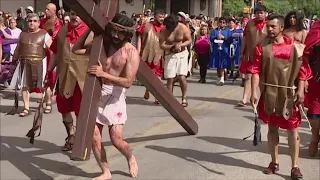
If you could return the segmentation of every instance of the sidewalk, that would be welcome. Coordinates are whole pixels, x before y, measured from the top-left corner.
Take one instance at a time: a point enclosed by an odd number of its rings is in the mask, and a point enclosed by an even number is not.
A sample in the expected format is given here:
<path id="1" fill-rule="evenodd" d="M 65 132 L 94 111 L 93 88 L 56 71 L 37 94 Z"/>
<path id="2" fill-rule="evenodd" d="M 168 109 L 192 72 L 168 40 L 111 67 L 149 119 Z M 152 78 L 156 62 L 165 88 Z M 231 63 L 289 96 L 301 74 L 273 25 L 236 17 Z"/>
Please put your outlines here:
<path id="1" fill-rule="evenodd" d="M 188 95 L 189 103 L 188 111 L 199 124 L 199 134 L 190 137 L 184 130 L 170 115 L 163 107 L 153 104 L 153 97 L 148 101 L 143 100 L 144 88 L 140 86 L 133 86 L 128 92 L 128 115 L 129 119 L 124 129 L 124 136 L 131 146 L 138 162 L 139 168 L 139 179 L 181 179 L 185 180 L 190 179 L 288 179 L 290 175 L 290 158 L 287 154 L 288 152 L 286 132 L 281 130 L 280 165 L 279 174 L 270 176 L 265 175 L 260 171 L 269 164 L 270 159 L 267 146 L 266 133 L 267 129 L 265 125 L 262 126 L 262 139 L 263 143 L 256 147 L 252 145 L 252 138 L 245 141 L 241 140 L 253 132 L 253 114 L 250 107 L 235 110 L 234 106 L 241 97 L 242 89 L 238 83 L 221 86 L 216 86 L 214 81 L 209 76 L 207 84 L 198 84 L 197 76 L 188 79 L 189 83 Z M 98 175 L 99 169 L 92 154 L 90 161 L 78 162 L 69 160 L 68 154 L 61 153 L 59 146 L 63 145 L 66 134 L 62 124 L 60 115 L 55 108 L 52 114 L 44 116 L 42 135 L 36 139 L 34 146 L 30 145 L 25 135 L 31 126 L 33 117 L 21 118 L 17 116 L 5 116 L 1 114 L 1 179 L 90 179 Z M 308 157 L 307 148 L 310 137 L 310 131 L 306 122 L 301 124 L 301 141 L 300 166 L 305 179 L 318 179 L 320 172 L 319 156 L 313 159 Z M 104 144 L 114 179 L 129 179 L 127 164 L 124 157 L 113 147 L 109 141 L 107 129 L 103 135 Z M 1 99 L 1 112 L 4 106 L 12 106 L 13 100 Z M 181 102 L 180 88 L 176 86 L 175 94 Z M 32 103 L 35 108 L 37 103 Z"/>

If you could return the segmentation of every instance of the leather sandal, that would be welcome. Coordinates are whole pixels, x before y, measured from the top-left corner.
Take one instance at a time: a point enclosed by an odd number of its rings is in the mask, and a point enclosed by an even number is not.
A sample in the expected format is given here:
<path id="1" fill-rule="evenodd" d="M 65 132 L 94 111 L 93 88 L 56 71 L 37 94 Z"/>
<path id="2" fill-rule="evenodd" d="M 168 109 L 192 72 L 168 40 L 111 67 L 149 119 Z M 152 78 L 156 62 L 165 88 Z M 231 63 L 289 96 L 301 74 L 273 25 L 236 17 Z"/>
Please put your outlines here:
<path id="1" fill-rule="evenodd" d="M 241 99 L 241 101 L 237 103 L 236 107 L 244 107 L 248 104 L 244 103 Z"/>
<path id="2" fill-rule="evenodd" d="M 300 169 L 297 167 L 295 167 L 291 169 L 291 179 L 294 180 L 301 180 L 303 178 L 303 174 L 302 176 Z"/>
<path id="3" fill-rule="evenodd" d="M 150 93 L 146 91 L 144 95 L 144 99 L 147 100 L 150 98 Z"/>
<path id="4" fill-rule="evenodd" d="M 46 107 L 44 109 L 44 113 L 46 114 L 50 114 L 52 111 L 52 104 L 46 104 Z M 48 109 L 48 107 L 49 107 L 49 108 Z"/>
<path id="5" fill-rule="evenodd" d="M 30 110 L 25 108 L 19 115 L 19 117 L 26 117 L 31 114 Z"/>
<path id="6" fill-rule="evenodd" d="M 279 171 L 279 164 L 278 164 L 271 162 L 270 162 L 269 166 L 264 170 L 263 171 L 264 174 L 269 174 L 267 175 L 271 174 L 275 174 L 275 172 Z"/>
<path id="7" fill-rule="evenodd" d="M 188 107 L 188 103 L 187 98 L 182 98 L 182 103 L 181 103 L 183 107 Z"/>
<path id="8" fill-rule="evenodd" d="M 64 145 L 61 149 L 63 151 L 68 151 L 72 150 L 74 141 L 75 139 L 75 134 L 73 135 L 68 136 L 65 140 L 66 141 Z"/>

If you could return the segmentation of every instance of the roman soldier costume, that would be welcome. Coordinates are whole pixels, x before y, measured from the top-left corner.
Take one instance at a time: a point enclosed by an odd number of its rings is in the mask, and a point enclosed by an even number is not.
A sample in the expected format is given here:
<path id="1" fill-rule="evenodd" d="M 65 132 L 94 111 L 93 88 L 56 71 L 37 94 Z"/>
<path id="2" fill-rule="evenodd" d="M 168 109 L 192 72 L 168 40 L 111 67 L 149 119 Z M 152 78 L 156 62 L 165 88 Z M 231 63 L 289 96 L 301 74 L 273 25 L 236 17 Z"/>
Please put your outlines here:
<path id="1" fill-rule="evenodd" d="M 157 76 L 162 76 L 163 69 L 162 66 L 162 57 L 164 53 L 164 51 L 160 48 L 159 41 L 160 32 L 164 26 L 163 25 L 157 26 L 154 23 L 150 22 L 151 23 L 147 23 L 144 27 L 141 27 L 138 31 L 138 33 L 140 33 L 142 37 L 141 52 L 141 57 L 143 61 L 145 61 L 152 70 Z"/>
<path id="2" fill-rule="evenodd" d="M 60 29 L 63 25 L 62 21 L 56 16 L 54 16 L 52 17 L 43 19 L 40 23 L 40 28 L 46 30 L 52 38 L 53 42 L 54 41 Z M 56 73 L 53 73 L 51 79 L 52 77 L 51 84 L 49 84 L 49 86 L 52 90 L 54 87 L 54 81 L 56 78 Z M 49 65 L 50 59 L 50 53 L 48 49 L 46 52 L 47 61 L 47 65 Z"/>
<path id="3" fill-rule="evenodd" d="M 320 21 L 313 23 L 305 41 L 306 47 L 304 52 L 304 56 L 308 61 L 312 69 L 313 77 L 308 81 L 309 85 L 307 93 L 308 109 L 308 113 L 307 115 L 310 121 L 311 126 L 312 130 L 312 137 L 309 146 L 309 150 L 310 156 L 315 156 L 318 150 L 318 146 L 320 139 L 320 101 Z"/>
<path id="4" fill-rule="evenodd" d="M 259 45 L 255 48 L 255 53 L 252 65 L 248 68 L 248 72 L 255 74 L 260 74 L 260 83 L 261 97 L 258 104 L 259 119 L 260 118 L 266 123 L 274 124 L 283 129 L 295 129 L 301 124 L 301 117 L 297 107 L 295 105 L 294 98 L 296 86 L 296 80 L 308 80 L 311 76 L 311 72 L 310 68 L 306 62 L 303 62 L 302 53 L 303 55 L 304 45 L 299 43 L 293 42 L 293 40 L 284 36 L 284 43 L 280 44 L 274 44 L 267 38 Z"/>
<path id="5" fill-rule="evenodd" d="M 74 44 L 84 32 L 88 28 L 85 23 L 81 23 L 78 27 L 71 27 L 71 25 L 63 26 L 58 33 L 57 38 L 53 42 L 51 50 L 56 54 L 56 72 L 58 80 L 57 85 L 57 99 L 56 97 L 57 107 L 59 112 L 64 115 L 73 112 L 74 112 L 77 117 L 79 114 L 83 88 L 87 72 L 87 68 L 89 59 L 89 55 L 78 55 L 73 53 L 72 50 Z M 72 149 L 73 141 L 75 133 L 75 128 L 73 125 L 73 121 L 68 121 L 64 118 L 63 123 L 66 129 L 68 136 L 66 139 L 66 143 L 62 149 L 63 151 L 67 151 Z M 86 43 L 91 43 L 93 40 L 93 32 L 87 37 Z M 51 80 L 52 72 L 48 71 L 46 79 Z"/>
<path id="6" fill-rule="evenodd" d="M 255 19 L 250 20 L 244 30 L 244 34 L 243 35 L 245 38 L 245 46 L 240 48 L 244 48 L 242 54 L 243 59 L 240 59 L 241 63 L 240 64 L 240 69 L 239 69 L 242 74 L 246 74 L 247 73 L 247 69 L 250 63 L 248 62 L 253 59 L 254 50 L 257 44 L 259 44 L 262 40 L 266 38 L 267 36 L 266 25 L 265 27 L 266 21 L 264 20 L 259 20 L 255 18 Z"/>
<path id="7" fill-rule="evenodd" d="M 150 67 L 154 74 L 160 77 L 163 75 L 163 58 L 164 52 L 160 47 L 159 41 L 160 31 L 163 29 L 164 25 L 162 24 L 158 25 L 153 22 L 148 22 L 140 27 L 137 31 L 137 32 L 141 37 L 141 49 L 140 56 L 141 54 L 141 59 L 146 62 L 149 67 Z M 149 99 L 149 92 L 147 89 L 144 96 L 145 99 Z M 155 100 L 155 104 L 159 104 L 158 100 Z"/>
<path id="8" fill-rule="evenodd" d="M 15 53 L 13 58 L 14 62 L 18 59 L 22 62 L 24 69 L 24 86 L 29 88 L 43 88 L 43 77 L 44 79 L 43 73 L 44 75 L 43 68 L 43 60 L 45 56 L 45 50 L 44 46 L 45 42 L 46 31 L 40 29 L 37 33 L 21 32 L 18 44 L 17 53 Z"/>

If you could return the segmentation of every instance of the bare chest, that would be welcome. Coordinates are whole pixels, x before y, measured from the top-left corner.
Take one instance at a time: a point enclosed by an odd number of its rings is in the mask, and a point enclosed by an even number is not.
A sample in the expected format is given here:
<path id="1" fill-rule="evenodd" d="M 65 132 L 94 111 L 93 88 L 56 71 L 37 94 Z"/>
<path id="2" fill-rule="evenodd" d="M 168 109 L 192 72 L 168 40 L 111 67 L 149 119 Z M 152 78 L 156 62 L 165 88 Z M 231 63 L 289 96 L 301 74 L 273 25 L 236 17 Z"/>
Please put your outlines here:
<path id="1" fill-rule="evenodd" d="M 302 42 L 303 40 L 303 35 L 301 31 L 300 32 L 292 31 L 285 31 L 284 34 L 285 35 L 290 38 L 296 40 L 294 41 Z"/>
<path id="2" fill-rule="evenodd" d="M 183 41 L 183 33 L 176 30 L 172 32 L 167 36 L 166 41 L 168 44 L 173 44 L 171 43 L 179 42 Z"/>
<path id="3" fill-rule="evenodd" d="M 120 74 L 122 71 L 125 65 L 127 60 L 127 56 L 125 52 L 122 50 L 118 50 L 110 56 L 106 58 L 106 60 L 102 62 L 103 70 L 109 73 L 115 73 Z M 111 54 L 110 51 L 109 53 Z"/>

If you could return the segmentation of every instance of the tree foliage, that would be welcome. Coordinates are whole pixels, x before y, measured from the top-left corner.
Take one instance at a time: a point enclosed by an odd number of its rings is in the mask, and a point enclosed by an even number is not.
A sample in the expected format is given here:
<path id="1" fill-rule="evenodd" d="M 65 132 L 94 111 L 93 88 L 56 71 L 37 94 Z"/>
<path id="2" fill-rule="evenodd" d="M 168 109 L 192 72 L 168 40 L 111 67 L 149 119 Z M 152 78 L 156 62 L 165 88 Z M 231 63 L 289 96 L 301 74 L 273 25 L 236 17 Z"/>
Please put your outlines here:
<path id="1" fill-rule="evenodd" d="M 315 15 L 320 15 L 320 0 L 264 0 L 263 2 L 264 4 L 267 8 L 269 12 L 284 14 L 294 9 L 301 10 L 303 10 L 307 17 L 309 17 Z M 224 16 L 241 15 L 244 7 L 247 6 L 244 2 L 243 0 L 223 0 L 223 14 Z"/>

